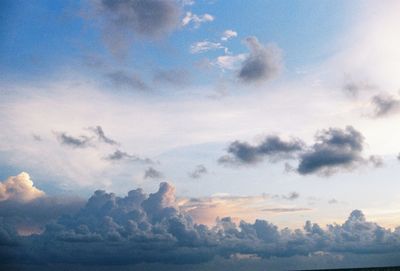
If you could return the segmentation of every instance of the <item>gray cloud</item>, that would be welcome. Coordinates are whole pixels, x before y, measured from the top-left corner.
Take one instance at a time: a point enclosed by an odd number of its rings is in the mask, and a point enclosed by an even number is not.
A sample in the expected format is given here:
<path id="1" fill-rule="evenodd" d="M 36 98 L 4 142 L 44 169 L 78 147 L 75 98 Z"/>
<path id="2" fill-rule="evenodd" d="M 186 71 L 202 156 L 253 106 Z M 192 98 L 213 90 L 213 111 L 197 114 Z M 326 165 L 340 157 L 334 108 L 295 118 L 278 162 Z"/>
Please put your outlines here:
<path id="1" fill-rule="evenodd" d="M 204 175 L 208 173 L 208 171 L 206 167 L 204 165 L 200 164 L 201 165 L 197 165 L 195 169 L 191 172 L 189 172 L 189 176 L 194 179 L 196 179 L 200 178 Z"/>
<path id="2" fill-rule="evenodd" d="M 315 136 L 316 142 L 310 147 L 311 148 L 299 156 L 299 164 L 297 170 L 297 172 L 303 175 L 314 173 L 320 173 L 324 175 L 329 175 L 340 169 L 350 169 L 364 162 L 364 158 L 361 156 L 364 142 L 364 138 L 362 134 L 350 126 L 347 126 L 345 130 L 336 128 L 331 128 L 327 130 L 323 130 Z"/>
<path id="3" fill-rule="evenodd" d="M 303 150 L 304 146 L 303 142 L 297 139 L 293 139 L 289 141 L 285 141 L 281 139 L 277 136 L 267 136 L 260 144 L 256 145 L 251 145 L 246 142 L 235 141 L 230 144 L 227 151 L 228 155 L 223 156 L 219 158 L 218 162 L 222 164 L 234 164 L 238 165 L 255 164 L 262 161 L 264 158 L 268 158 L 271 161 L 276 161 L 284 159 L 290 158 L 296 153 Z"/>
<path id="4" fill-rule="evenodd" d="M 117 150 L 105 157 L 106 160 L 117 162 L 120 161 L 126 161 L 137 162 L 147 164 L 152 164 L 155 162 L 148 158 L 141 158 L 135 155 L 130 154 L 120 150 Z"/>
<path id="5" fill-rule="evenodd" d="M 106 136 L 104 132 L 102 127 L 101 126 L 98 126 L 94 127 L 90 127 L 89 129 L 96 135 L 97 135 L 99 141 L 112 145 L 119 145 L 119 143 L 112 139 Z"/>
<path id="6" fill-rule="evenodd" d="M 85 148 L 91 146 L 89 142 L 93 139 L 92 138 L 84 135 L 81 135 L 77 137 L 71 136 L 64 132 L 59 132 L 61 133 L 55 133 L 59 142 L 64 145 L 69 146 L 75 148 Z"/>
<path id="7" fill-rule="evenodd" d="M 158 39 L 166 35 L 174 30 L 179 26 L 181 13 L 181 6 L 177 1 L 171 0 L 100 0 L 95 2 L 95 12 L 96 18 L 102 26 L 104 40 L 113 53 L 117 55 L 125 54 L 135 39 Z"/>
<path id="8" fill-rule="evenodd" d="M 302 175 L 317 174 L 324 176 L 328 176 L 342 170 L 351 170 L 362 165 L 371 165 L 375 167 L 381 167 L 383 164 L 383 160 L 380 156 L 372 155 L 366 159 L 362 155 L 364 140 L 364 136 L 350 125 L 344 129 L 336 128 L 332 128 L 318 132 L 315 137 L 315 143 L 310 146 L 305 145 L 300 139 L 293 139 L 289 141 L 284 141 L 276 136 L 267 136 L 264 141 L 257 145 L 251 145 L 246 142 L 235 141 L 230 144 L 227 150 L 228 154 L 223 156 L 218 159 L 219 163 L 225 165 L 254 165 L 262 161 L 266 158 L 271 162 L 275 162 L 290 159 L 294 159 L 298 160 L 298 167 L 293 166 L 286 162 L 285 165 L 285 172 L 296 172 Z"/>
<path id="9" fill-rule="evenodd" d="M 151 167 L 147 168 L 144 174 L 144 179 L 158 179 L 163 178 L 164 175 L 159 171 L 153 168 L 154 167 Z"/>
<path id="10" fill-rule="evenodd" d="M 374 90 L 378 88 L 378 87 L 372 84 L 367 81 L 355 81 L 350 78 L 349 77 L 346 81 L 346 82 L 343 87 L 343 90 L 348 94 L 353 97 L 357 97 L 361 91 L 370 90 Z"/>
<path id="11" fill-rule="evenodd" d="M 120 70 L 118 71 L 112 72 L 105 75 L 108 80 L 117 87 L 121 88 L 143 90 L 149 90 L 149 88 L 146 84 L 138 75 L 134 74 L 129 74 L 124 71 Z"/>
<path id="12" fill-rule="evenodd" d="M 266 81 L 275 78 L 280 72 L 283 66 L 282 61 L 281 50 L 277 47 L 273 45 L 268 45 L 264 47 L 262 44 L 260 44 L 256 37 L 246 37 L 246 43 L 250 51 L 250 53 L 243 62 L 238 74 L 239 79 L 246 83 L 255 82 Z"/>
<path id="13" fill-rule="evenodd" d="M 187 71 L 183 70 L 172 69 L 170 70 L 159 70 L 155 72 L 153 79 L 155 83 L 160 84 L 166 83 L 167 84 L 174 86 L 184 86 L 188 84 L 190 80 L 190 75 Z"/>
<path id="14" fill-rule="evenodd" d="M 285 199 L 290 200 L 294 200 L 299 198 L 300 196 L 300 194 L 296 192 L 291 192 L 291 193 L 287 195 L 285 195 L 281 196 Z"/>
<path id="15" fill-rule="evenodd" d="M 212 261 L 217 255 L 225 258 L 240 255 L 251 255 L 256 258 L 265 259 L 307 255 L 336 253 L 369 254 L 377 253 L 381 254 L 397 252 L 400 248 L 400 229 L 393 230 L 386 229 L 375 223 L 367 221 L 363 213 L 355 209 L 343 224 L 333 224 L 323 228 L 314 222 L 306 221 L 303 229 L 291 230 L 287 228 L 281 230 L 275 225 L 267 221 L 258 219 L 253 223 L 242 221 L 237 225 L 230 217 L 220 218 L 212 229 L 202 224 L 195 224 L 190 217 L 178 208 L 173 187 L 167 183 L 161 183 L 158 191 L 147 196 L 141 189 L 131 190 L 125 198 L 99 190 L 94 193 L 79 211 L 74 210 L 69 213 L 46 225 L 44 232 L 38 235 L 20 236 L 14 231 L 14 226 L 0 219 L 0 255 L 3 263 L 42 264 L 73 264 L 120 265 L 142 263 L 196 264 Z M 267 209 L 264 211 L 298 211 L 294 208 L 283 208 L 282 210 Z"/>
<path id="16" fill-rule="evenodd" d="M 396 113 L 400 111 L 400 100 L 396 99 L 392 96 L 387 94 L 380 94 L 373 97 L 372 96 L 371 102 L 374 108 L 374 111 L 373 116 L 376 117 L 382 117 L 387 116 L 391 114 Z"/>

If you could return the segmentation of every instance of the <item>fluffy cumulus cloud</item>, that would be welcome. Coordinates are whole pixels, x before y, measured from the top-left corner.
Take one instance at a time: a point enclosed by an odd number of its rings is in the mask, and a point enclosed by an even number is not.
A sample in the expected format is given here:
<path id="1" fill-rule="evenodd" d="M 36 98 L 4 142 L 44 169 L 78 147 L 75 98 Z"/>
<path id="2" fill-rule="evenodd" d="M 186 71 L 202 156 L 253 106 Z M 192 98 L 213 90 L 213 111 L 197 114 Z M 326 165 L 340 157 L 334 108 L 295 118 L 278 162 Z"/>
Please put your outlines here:
<path id="1" fill-rule="evenodd" d="M 181 5 L 176 0 L 119 0 L 115 1 L 111 0 L 99 0 L 94 2 L 95 12 L 96 17 L 100 22 L 102 26 L 104 39 L 109 48 L 115 53 L 120 53 L 127 50 L 135 38 L 141 38 L 152 39 L 159 38 L 166 35 L 171 32 L 179 26 L 181 11 Z"/>
<path id="2" fill-rule="evenodd" d="M 252 36 L 253 37 L 247 37 L 245 41 L 250 51 L 250 53 L 243 62 L 238 73 L 238 78 L 244 82 L 248 83 L 266 81 L 274 78 L 278 75 L 282 68 L 282 54 L 281 49 L 276 46 L 271 44 L 264 46 L 259 42 L 257 38 Z"/>
<path id="3" fill-rule="evenodd" d="M 313 174 L 318 174 L 328 176 L 341 170 L 351 170 L 361 165 L 369 164 L 379 168 L 384 163 L 381 157 L 374 155 L 367 158 L 363 157 L 362 153 L 364 146 L 364 136 L 358 131 L 351 126 L 347 126 L 345 129 L 335 128 L 320 131 L 316 134 L 314 144 L 308 146 L 299 139 L 293 139 L 290 141 L 284 141 L 276 136 L 267 136 L 264 141 L 257 145 L 252 145 L 246 142 L 235 141 L 230 144 L 227 150 L 228 154 L 219 158 L 218 163 L 225 165 L 253 165 L 262 161 L 266 158 L 272 162 L 290 159 L 298 159 L 298 164 L 297 168 L 293 167 L 288 164 L 286 166 L 288 171 L 294 171 L 302 175 Z"/>
<path id="4" fill-rule="evenodd" d="M 304 256 L 316 253 L 352 253 L 356 254 L 387 253 L 400 250 L 400 230 L 389 230 L 367 220 L 360 210 L 354 210 L 343 224 L 333 224 L 323 228 L 316 223 L 306 222 L 303 229 L 280 229 L 275 225 L 267 221 L 258 219 L 253 223 L 244 222 L 236 223 L 229 217 L 218 219 L 212 228 L 194 223 L 191 217 L 177 207 L 174 187 L 167 183 L 161 183 L 158 192 L 147 195 L 140 189 L 131 190 L 126 197 L 121 197 L 99 190 L 95 192 L 78 212 L 63 216 L 46 226 L 44 232 L 38 235 L 24 236 L 18 235 L 10 224 L 0 222 L 0 252 L 3 263 L 44 263 L 111 264 L 164 263 L 184 264 L 210 262 L 217 256 L 228 258 L 239 255 L 251 255 L 258 259 L 266 259 L 272 256 L 279 257 Z"/>
<path id="5" fill-rule="evenodd" d="M 28 173 L 23 172 L 18 175 L 9 177 L 6 181 L 0 183 L 0 201 L 9 201 L 26 202 L 31 201 L 44 196 L 45 194 L 44 192 L 34 186 L 32 181 Z"/>

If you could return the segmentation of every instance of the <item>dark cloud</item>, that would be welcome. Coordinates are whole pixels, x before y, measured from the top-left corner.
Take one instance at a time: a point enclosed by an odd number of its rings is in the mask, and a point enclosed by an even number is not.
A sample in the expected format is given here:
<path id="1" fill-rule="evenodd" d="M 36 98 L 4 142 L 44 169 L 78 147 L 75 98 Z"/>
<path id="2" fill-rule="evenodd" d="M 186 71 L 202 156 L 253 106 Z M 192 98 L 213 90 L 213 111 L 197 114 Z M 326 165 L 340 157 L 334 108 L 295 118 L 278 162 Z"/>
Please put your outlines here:
<path id="1" fill-rule="evenodd" d="M 108 80 L 110 80 L 111 83 L 117 87 L 121 88 L 143 90 L 149 90 L 149 88 L 146 84 L 138 75 L 134 74 L 130 74 L 124 71 L 119 70 L 121 71 L 117 71 L 109 73 L 105 75 Z"/>
<path id="2" fill-rule="evenodd" d="M 349 125 L 345 129 L 331 128 L 327 130 L 324 130 L 318 133 L 315 138 L 316 142 L 305 152 L 299 156 L 299 164 L 297 170 L 297 172 L 303 175 L 318 173 L 325 175 L 329 175 L 340 169 L 350 169 L 364 162 L 364 158 L 361 156 L 364 142 L 364 138 L 362 134 Z"/>
<path id="3" fill-rule="evenodd" d="M 370 90 L 374 90 L 378 87 L 372 84 L 367 81 L 357 81 L 353 80 L 350 78 L 348 78 L 345 83 L 343 87 L 343 90 L 348 94 L 353 97 L 357 97 L 361 91 Z"/>
<path id="4" fill-rule="evenodd" d="M 105 157 L 106 160 L 113 161 L 127 161 L 143 163 L 148 164 L 152 164 L 155 162 L 148 158 L 141 158 L 137 156 L 129 154 L 120 150 L 116 150 L 111 154 Z"/>
<path id="5" fill-rule="evenodd" d="M 294 200 L 299 198 L 300 196 L 300 194 L 296 192 L 291 192 L 291 193 L 287 195 L 285 195 L 281 196 L 285 199 L 290 200 Z"/>
<path id="6" fill-rule="evenodd" d="M 102 26 L 104 40 L 113 53 L 118 55 L 125 54 L 134 41 L 138 39 L 158 39 L 166 35 L 174 30 L 179 26 L 181 13 L 181 6 L 177 1 L 171 0 L 100 0 L 95 2 L 95 11 L 96 17 Z"/>
<path id="7" fill-rule="evenodd" d="M 250 51 L 250 53 L 247 57 L 243 62 L 238 74 L 239 79 L 246 83 L 255 82 L 266 81 L 274 78 L 278 75 L 282 68 L 282 63 L 281 50 L 277 47 L 273 45 L 269 45 L 265 47 L 261 44 L 259 42 L 256 37 L 246 37 L 246 43 Z"/>
<path id="8" fill-rule="evenodd" d="M 393 231 L 382 227 L 375 223 L 367 221 L 363 213 L 355 209 L 343 224 L 332 224 L 324 228 L 307 220 L 303 229 L 291 230 L 287 228 L 281 230 L 275 225 L 267 221 L 258 219 L 253 223 L 241 221 L 238 225 L 229 217 L 218 219 L 215 226 L 211 228 L 201 224 L 195 224 L 189 216 L 178 208 L 173 187 L 167 183 L 161 183 L 158 191 L 148 196 L 140 189 L 131 190 L 124 198 L 101 190 L 96 191 L 81 209 L 61 216 L 55 221 L 48 224 L 42 234 L 27 236 L 19 236 L 15 231 L 13 225 L 0 218 L 0 254 L 2 264 L 43 264 L 120 265 L 144 263 L 193 264 L 209 262 L 219 256 L 226 258 L 241 255 L 253 255 L 252 258 L 267 259 L 271 257 L 275 258 L 336 253 L 368 254 L 377 253 L 381 254 L 398 252 L 400 248 L 400 228 Z M 280 211 L 297 211 L 294 209 L 281 209 Z M 265 211 L 279 211 L 274 209 Z"/>
<path id="9" fill-rule="evenodd" d="M 97 136 L 99 141 L 103 142 L 107 144 L 114 145 L 119 145 L 119 143 L 112 139 L 106 136 L 101 126 L 98 126 L 94 127 L 90 127 L 89 129 L 94 132 Z"/>
<path id="10" fill-rule="evenodd" d="M 59 132 L 61 133 L 56 133 L 57 138 L 61 144 L 75 148 L 85 148 L 91 146 L 89 142 L 93 139 L 92 138 L 84 135 L 81 135 L 77 137 L 71 136 L 64 132 Z"/>
<path id="11" fill-rule="evenodd" d="M 144 179 L 158 179 L 163 178 L 164 175 L 159 171 L 153 168 L 154 167 L 151 167 L 147 168 L 144 174 Z"/>
<path id="12" fill-rule="evenodd" d="M 218 162 L 222 164 L 239 164 L 237 165 L 255 164 L 262 161 L 264 158 L 268 158 L 271 161 L 276 161 L 292 157 L 295 153 L 303 150 L 304 146 L 303 142 L 297 139 L 293 139 L 289 141 L 285 141 L 281 139 L 277 136 L 267 136 L 260 144 L 256 145 L 251 145 L 246 142 L 235 141 L 230 144 L 227 151 L 228 155 L 223 156 L 219 158 Z"/>
<path id="13" fill-rule="evenodd" d="M 251 145 L 246 142 L 235 141 L 229 145 L 227 152 L 229 153 L 217 159 L 220 164 L 235 165 L 253 165 L 262 161 L 266 158 L 271 162 L 275 162 L 290 159 L 297 159 L 298 163 L 297 167 L 293 166 L 286 162 L 285 165 L 285 172 L 295 172 L 302 175 L 313 174 L 318 174 L 324 176 L 328 176 L 341 170 L 350 170 L 362 165 L 371 165 L 375 167 L 381 167 L 383 164 L 383 160 L 380 156 L 372 155 L 366 159 L 362 155 L 364 140 L 364 136 L 350 125 L 344 129 L 336 128 L 332 128 L 318 132 L 315 137 L 315 143 L 310 146 L 305 145 L 300 139 L 293 139 L 289 141 L 284 141 L 276 136 L 267 136 L 264 141 L 257 145 Z"/>
<path id="14" fill-rule="evenodd" d="M 160 70 L 156 71 L 153 77 L 154 82 L 158 84 L 166 84 L 164 83 L 174 86 L 184 86 L 188 84 L 190 80 L 190 75 L 187 71 L 183 70 L 172 69 L 170 70 Z"/>
<path id="15" fill-rule="evenodd" d="M 208 172 L 207 168 L 203 165 L 199 164 L 201 165 L 197 165 L 195 169 L 191 172 L 189 174 L 190 177 L 196 179 L 200 178 L 204 175 L 208 173 Z"/>
<path id="16" fill-rule="evenodd" d="M 380 94 L 373 97 L 372 96 L 371 102 L 374 108 L 374 111 L 373 116 L 376 117 L 382 117 L 387 116 L 391 114 L 396 113 L 400 111 L 400 100 L 396 99 L 392 96 L 387 94 Z"/>

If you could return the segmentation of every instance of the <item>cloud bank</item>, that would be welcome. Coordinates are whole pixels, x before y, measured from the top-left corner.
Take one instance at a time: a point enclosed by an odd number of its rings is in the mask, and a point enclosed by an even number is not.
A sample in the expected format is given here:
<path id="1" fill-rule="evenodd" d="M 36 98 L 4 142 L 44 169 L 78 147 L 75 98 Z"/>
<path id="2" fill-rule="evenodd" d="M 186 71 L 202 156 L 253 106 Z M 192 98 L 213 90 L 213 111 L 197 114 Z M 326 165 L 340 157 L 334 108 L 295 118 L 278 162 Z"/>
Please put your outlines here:
<path id="1" fill-rule="evenodd" d="M 95 192 L 78 212 L 61 216 L 55 221 L 48 224 L 41 235 L 21 236 L 16 233 L 13 225 L 2 221 L 0 225 L 0 252 L 3 263 L 34 263 L 39 264 L 48 263 L 111 264 L 163 263 L 184 264 L 210 262 L 217 256 L 229 258 L 235 255 L 253 255 L 258 258 L 304 256 L 316 253 L 353 253 L 357 254 L 388 253 L 400 250 L 400 229 L 392 230 L 384 228 L 375 223 L 367 221 L 361 210 L 354 210 L 343 224 L 333 224 L 323 228 L 318 224 L 306 221 L 303 229 L 291 230 L 287 228 L 281 229 L 267 221 L 258 219 L 253 223 L 244 222 L 234 223 L 231 217 L 225 217 L 217 220 L 215 226 L 210 228 L 204 225 L 194 223 L 191 217 L 179 208 L 176 200 L 174 187 L 167 183 L 161 183 L 158 192 L 147 195 L 140 189 L 130 190 L 125 198 L 100 190 Z"/>

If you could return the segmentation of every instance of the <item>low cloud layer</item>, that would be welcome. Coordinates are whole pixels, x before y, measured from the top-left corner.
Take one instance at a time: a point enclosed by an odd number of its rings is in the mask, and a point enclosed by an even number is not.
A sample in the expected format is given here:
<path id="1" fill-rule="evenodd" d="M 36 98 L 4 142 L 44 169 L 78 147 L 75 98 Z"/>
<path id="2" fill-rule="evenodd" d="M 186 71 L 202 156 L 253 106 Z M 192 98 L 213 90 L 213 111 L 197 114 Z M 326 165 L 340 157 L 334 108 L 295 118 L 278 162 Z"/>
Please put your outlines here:
<path id="1" fill-rule="evenodd" d="M 282 61 L 282 54 L 280 49 L 276 46 L 271 44 L 264 46 L 260 43 L 256 37 L 247 37 L 245 41 L 250 51 L 250 53 L 243 62 L 241 67 L 238 73 L 238 78 L 246 83 L 267 81 L 276 77 L 280 72 L 283 66 Z"/>
<path id="2" fill-rule="evenodd" d="M 219 158 L 218 163 L 225 165 L 253 165 L 262 162 L 265 158 L 272 162 L 290 159 L 294 159 L 298 160 L 298 166 L 294 167 L 286 164 L 287 171 L 294 171 L 302 175 L 316 174 L 328 176 L 342 170 L 351 170 L 361 165 L 370 164 L 377 168 L 384 164 L 380 156 L 363 157 L 362 152 L 365 144 L 363 135 L 351 126 L 347 126 L 345 129 L 335 128 L 320 131 L 316 134 L 314 144 L 308 146 L 299 139 L 293 139 L 290 141 L 284 141 L 276 136 L 267 136 L 264 141 L 257 145 L 252 145 L 246 142 L 235 141 L 230 144 L 227 150 L 228 154 Z"/>
<path id="3" fill-rule="evenodd" d="M 270 222 L 258 219 L 253 223 L 241 221 L 238 225 L 229 217 L 218 219 L 215 225 L 210 228 L 201 224 L 195 224 L 188 214 L 180 210 L 176 200 L 174 187 L 167 183 L 161 183 L 158 192 L 147 195 L 140 189 L 131 190 L 126 197 L 119 197 L 114 194 L 99 190 L 95 192 L 78 212 L 63 216 L 46 226 L 44 232 L 38 235 L 24 236 L 18 235 L 13 226 L 3 221 L 0 224 L 0 253 L 3 263 L 44 264 L 42 263 L 98 264 L 172 263 L 179 264 L 201 263 L 212 261 L 216 256 L 229 257 L 236 255 L 252 255 L 257 258 L 301 256 L 316 253 L 352 253 L 356 254 L 391 253 L 400 249 L 400 232 L 398 228 L 394 231 L 382 227 L 375 223 L 367 221 L 363 213 L 355 209 L 343 224 L 333 224 L 323 228 L 317 224 L 306 220 L 303 229 L 291 230 L 287 228 L 281 230 Z"/>

